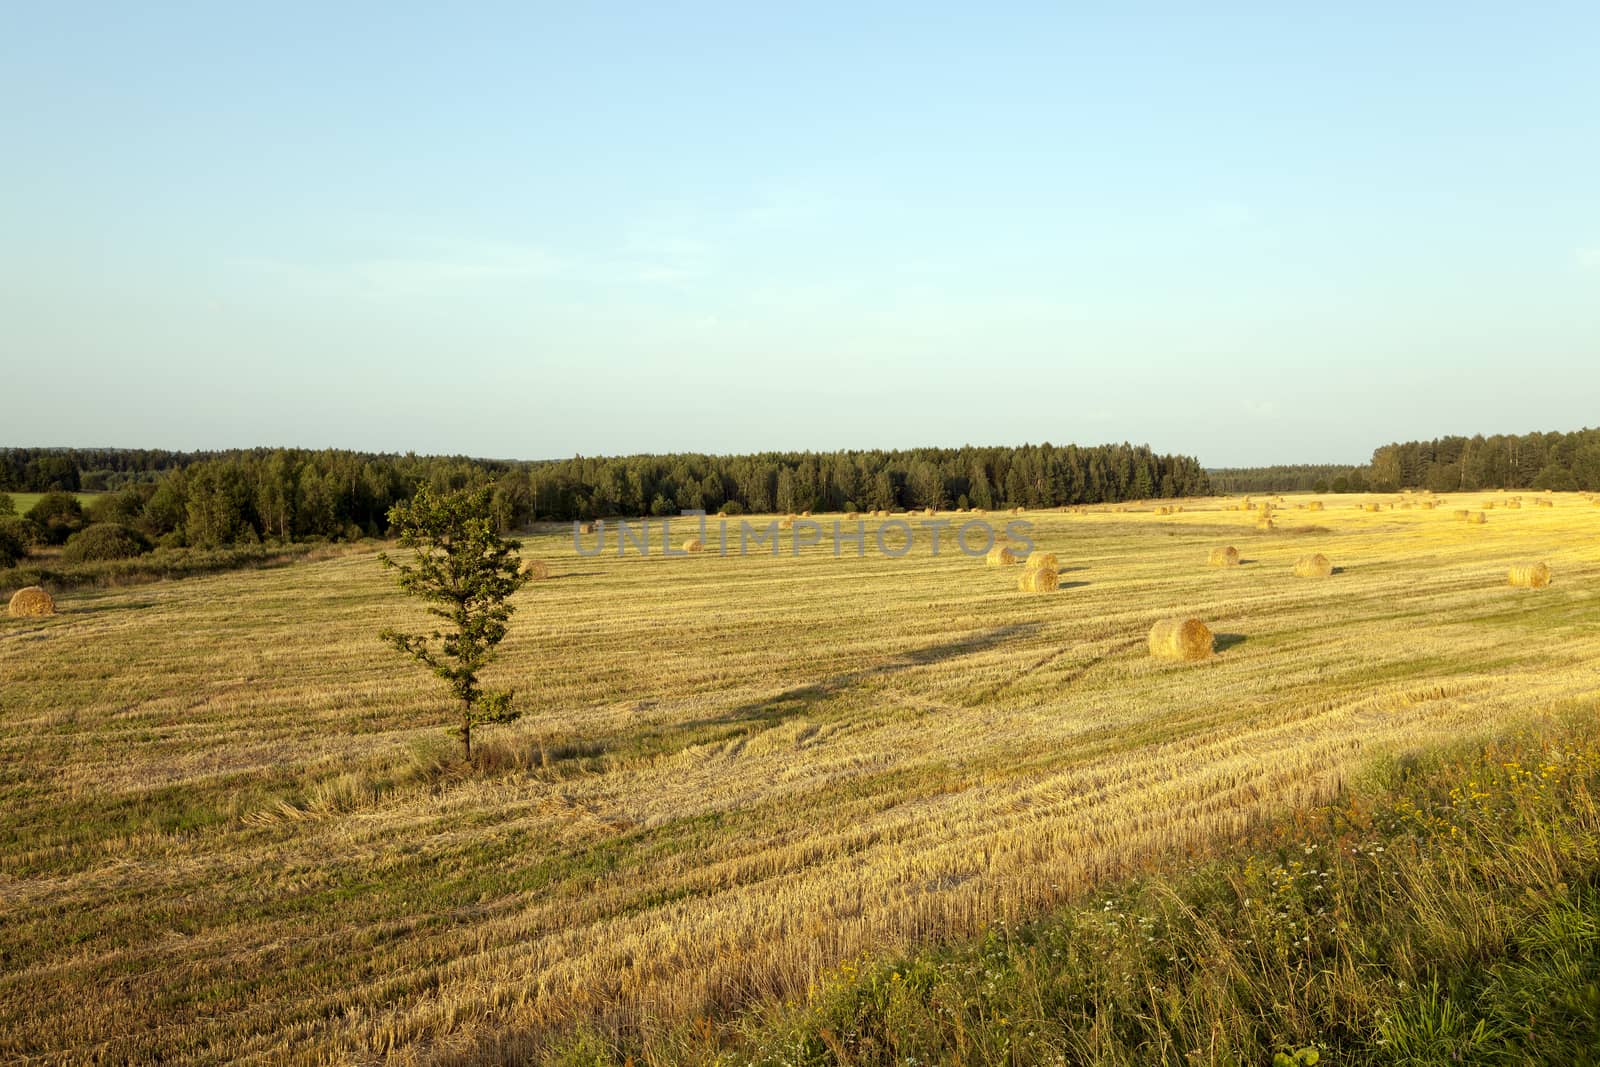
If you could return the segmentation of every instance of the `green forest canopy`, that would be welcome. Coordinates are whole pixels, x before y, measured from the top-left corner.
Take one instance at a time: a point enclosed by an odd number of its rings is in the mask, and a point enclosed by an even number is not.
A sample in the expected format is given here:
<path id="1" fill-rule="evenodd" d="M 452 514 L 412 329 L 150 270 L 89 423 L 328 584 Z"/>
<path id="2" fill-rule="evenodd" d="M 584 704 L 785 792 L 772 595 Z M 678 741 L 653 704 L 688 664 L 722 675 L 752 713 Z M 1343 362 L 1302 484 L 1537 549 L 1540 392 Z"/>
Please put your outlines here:
<path id="1" fill-rule="evenodd" d="M 90 508 L 94 521 L 124 523 L 165 544 L 209 547 L 267 539 L 349 538 L 386 532 L 388 509 L 424 483 L 442 491 L 489 484 L 502 525 L 511 528 L 532 520 L 584 519 L 618 515 L 675 515 L 685 508 L 737 513 L 1006 506 L 1038 507 L 1205 494 L 1211 490 L 1206 473 L 1192 457 L 1157 455 L 1144 445 L 1086 446 L 1036 446 L 711 456 L 695 454 L 519 461 L 361 453 L 337 450 L 259 449 L 217 453 L 9 448 L 0 453 L 0 488 L 35 492 L 97 488 L 109 491 Z"/>
<path id="2" fill-rule="evenodd" d="M 123 523 L 164 544 L 210 546 L 265 540 L 287 541 L 383 534 L 389 508 L 425 483 L 442 490 L 490 484 L 501 521 L 508 528 L 530 521 L 675 514 L 684 508 L 741 513 L 968 507 L 1041 507 L 1220 493 L 1518 489 L 1600 490 L 1600 430 L 1458 437 L 1383 445 L 1364 466 L 1312 465 L 1206 470 L 1192 457 L 1156 454 L 1146 445 L 978 447 L 725 455 L 680 454 L 514 461 L 325 450 L 263 449 L 186 453 L 160 450 L 0 448 L 0 491 L 106 490 L 90 511 L 93 521 Z"/>

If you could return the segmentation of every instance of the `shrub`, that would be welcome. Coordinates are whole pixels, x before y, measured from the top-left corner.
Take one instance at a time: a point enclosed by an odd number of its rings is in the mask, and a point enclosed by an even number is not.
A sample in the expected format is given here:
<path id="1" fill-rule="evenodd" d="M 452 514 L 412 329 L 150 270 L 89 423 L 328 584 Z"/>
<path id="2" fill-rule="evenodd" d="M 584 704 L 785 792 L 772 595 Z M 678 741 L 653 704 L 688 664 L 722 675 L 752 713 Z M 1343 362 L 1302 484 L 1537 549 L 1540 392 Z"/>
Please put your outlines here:
<path id="1" fill-rule="evenodd" d="M 72 494 L 60 491 L 52 491 L 42 496 L 28 512 L 27 517 L 41 529 L 45 541 L 50 544 L 63 544 L 74 533 L 83 528 L 86 522 L 82 506 Z"/>
<path id="2" fill-rule="evenodd" d="M 8 521 L 0 520 L 0 567 L 10 568 L 27 556 L 27 546 L 18 534 L 14 533 L 11 528 L 15 520 Z"/>
<path id="3" fill-rule="evenodd" d="M 72 563 L 117 560 L 134 558 L 148 551 L 151 546 L 143 536 L 129 527 L 113 523 L 101 523 L 86 527 L 70 538 L 62 555 L 63 561 Z"/>

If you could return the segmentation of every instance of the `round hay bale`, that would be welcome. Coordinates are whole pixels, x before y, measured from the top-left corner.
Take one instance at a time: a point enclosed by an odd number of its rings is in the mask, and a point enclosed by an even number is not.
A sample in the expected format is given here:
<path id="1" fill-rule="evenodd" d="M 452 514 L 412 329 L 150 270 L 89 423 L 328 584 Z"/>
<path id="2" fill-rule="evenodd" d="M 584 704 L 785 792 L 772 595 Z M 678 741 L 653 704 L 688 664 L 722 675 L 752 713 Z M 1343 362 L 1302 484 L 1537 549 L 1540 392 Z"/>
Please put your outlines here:
<path id="1" fill-rule="evenodd" d="M 845 514 L 845 521 L 859 521 L 859 513 L 852 511 Z"/>
<path id="2" fill-rule="evenodd" d="M 595 533 L 596 527 L 594 522 L 584 522 L 579 527 L 580 533 L 587 535 Z"/>
<path id="3" fill-rule="evenodd" d="M 1275 522 L 1269 517 L 1263 516 L 1257 521 L 1256 528 L 1260 531 L 1271 531 L 1275 529 Z"/>
<path id="4" fill-rule="evenodd" d="M 971 509 L 971 513 L 975 515 L 983 515 L 987 513 L 985 509 L 980 507 L 976 507 Z"/>
<path id="5" fill-rule="evenodd" d="M 926 517 L 933 517 L 936 513 L 935 509 L 931 507 L 923 508 L 923 515 Z"/>
<path id="6" fill-rule="evenodd" d="M 1455 509 L 1453 513 L 1453 517 L 1460 520 L 1465 520 L 1469 518 L 1470 512 L 1466 509 Z"/>
<path id="7" fill-rule="evenodd" d="M 1331 576 L 1333 572 L 1333 566 L 1329 558 L 1320 553 L 1316 553 L 1300 557 L 1294 565 L 1293 572 L 1297 577 L 1306 577 L 1325 578 Z"/>
<path id="8" fill-rule="evenodd" d="M 1470 513 L 1466 521 L 1470 524 L 1486 524 L 1486 515 L 1481 511 Z"/>
<path id="9" fill-rule="evenodd" d="M 1533 502 L 1536 506 L 1548 508 L 1554 508 L 1554 501 L 1547 498 L 1538 498 Z"/>
<path id="10" fill-rule="evenodd" d="M 690 553 L 698 553 L 702 552 L 704 547 L 701 540 L 697 538 L 692 538 L 683 542 L 681 547 L 683 552 Z"/>
<path id="11" fill-rule="evenodd" d="M 810 510 L 804 510 L 799 513 L 801 517 L 805 517 L 809 518 L 812 514 Z"/>
<path id="12" fill-rule="evenodd" d="M 1551 570 L 1545 562 L 1512 565 L 1509 569 L 1508 576 L 1509 584 L 1513 586 L 1538 589 L 1546 588 L 1551 582 Z"/>
<path id="13" fill-rule="evenodd" d="M 550 577 L 549 566 L 544 560 L 530 560 L 525 562 L 522 568 L 522 573 L 528 580 L 544 580 Z"/>
<path id="14" fill-rule="evenodd" d="M 1019 575 L 1018 588 L 1020 592 L 1047 592 L 1056 591 L 1059 587 L 1059 572 L 1052 567 L 1028 567 Z"/>
<path id="15" fill-rule="evenodd" d="M 1059 566 L 1056 554 L 1052 552 L 1035 551 L 1030 553 L 1025 562 L 1026 567 L 1030 569 L 1041 569 L 1058 570 Z"/>
<path id="16" fill-rule="evenodd" d="M 778 525 L 778 529 L 783 530 L 791 530 L 793 527 L 793 519 L 786 518 L 779 521 Z"/>
<path id="17" fill-rule="evenodd" d="M 1240 554 L 1236 548 L 1231 546 L 1213 548 L 1210 552 L 1208 558 L 1208 566 L 1236 566 L 1240 564 Z"/>
<path id="18" fill-rule="evenodd" d="M 1019 560 L 1009 547 L 1002 545 L 996 545 L 990 549 L 986 557 L 986 565 L 991 566 L 1002 566 L 1016 564 Z"/>
<path id="19" fill-rule="evenodd" d="M 13 617 L 42 617 L 56 614 L 55 602 L 49 593 L 40 586 L 29 586 L 18 590 L 10 599 L 8 606 L 8 614 Z"/>
<path id="20" fill-rule="evenodd" d="M 1200 619 L 1176 617 L 1160 620 L 1154 625 L 1149 634 L 1149 649 L 1152 656 L 1173 660 L 1192 661 L 1207 659 L 1214 653 L 1213 633 Z"/>
<path id="21" fill-rule="evenodd" d="M 1371 502 L 1364 504 L 1364 511 L 1374 513 L 1381 511 L 1381 504 Z"/>
<path id="22" fill-rule="evenodd" d="M 1521 500 L 1511 500 L 1506 503 L 1506 507 L 1509 509 L 1521 509 L 1522 505 Z"/>
<path id="23" fill-rule="evenodd" d="M 1324 511 L 1324 503 L 1319 500 L 1314 500 L 1307 502 L 1306 507 L 1308 511 Z"/>

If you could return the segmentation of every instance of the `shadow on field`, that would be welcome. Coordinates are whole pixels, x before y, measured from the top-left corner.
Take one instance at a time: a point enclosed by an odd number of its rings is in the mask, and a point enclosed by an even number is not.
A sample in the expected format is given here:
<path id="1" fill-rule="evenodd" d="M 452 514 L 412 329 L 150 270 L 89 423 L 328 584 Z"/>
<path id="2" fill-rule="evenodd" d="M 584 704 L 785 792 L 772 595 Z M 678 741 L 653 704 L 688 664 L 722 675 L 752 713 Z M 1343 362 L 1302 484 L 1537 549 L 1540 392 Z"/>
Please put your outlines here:
<path id="1" fill-rule="evenodd" d="M 1215 652 L 1219 653 L 1224 652 L 1246 642 L 1246 635 L 1234 633 L 1216 633 L 1213 637 L 1213 647 Z"/>
<path id="2" fill-rule="evenodd" d="M 997 646 L 1013 638 L 1029 636 L 1039 629 L 1038 623 L 1022 623 L 994 628 L 959 639 L 904 652 L 879 665 L 830 677 L 818 682 L 792 688 L 765 699 L 734 707 L 723 715 L 684 724 L 689 727 L 736 722 L 758 722 L 775 723 L 806 712 L 811 706 L 868 680 L 981 652 Z"/>
<path id="3" fill-rule="evenodd" d="M 94 614 L 112 612 L 123 612 L 151 608 L 157 605 L 157 601 L 139 601 L 120 604 L 69 605 L 62 609 L 62 613 L 81 614 Z"/>

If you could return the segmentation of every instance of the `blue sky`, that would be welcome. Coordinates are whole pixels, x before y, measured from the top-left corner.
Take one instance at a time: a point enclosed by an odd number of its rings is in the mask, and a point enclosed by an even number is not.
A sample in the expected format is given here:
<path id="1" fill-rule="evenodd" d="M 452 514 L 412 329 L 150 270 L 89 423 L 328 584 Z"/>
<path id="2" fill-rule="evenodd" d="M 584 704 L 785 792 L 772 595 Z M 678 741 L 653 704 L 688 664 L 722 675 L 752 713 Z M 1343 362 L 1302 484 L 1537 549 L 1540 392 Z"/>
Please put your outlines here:
<path id="1" fill-rule="evenodd" d="M 511 456 L 1125 440 L 1198 455 L 1207 465 L 1363 460 L 1378 443 L 1444 433 L 1573 429 L 1600 419 L 1600 5 L 1350 4 L 1315 15 L 1263 6 L 913 5 L 7 4 L 0 44 L 0 443 L 194 448 L 281 444 Z"/>

